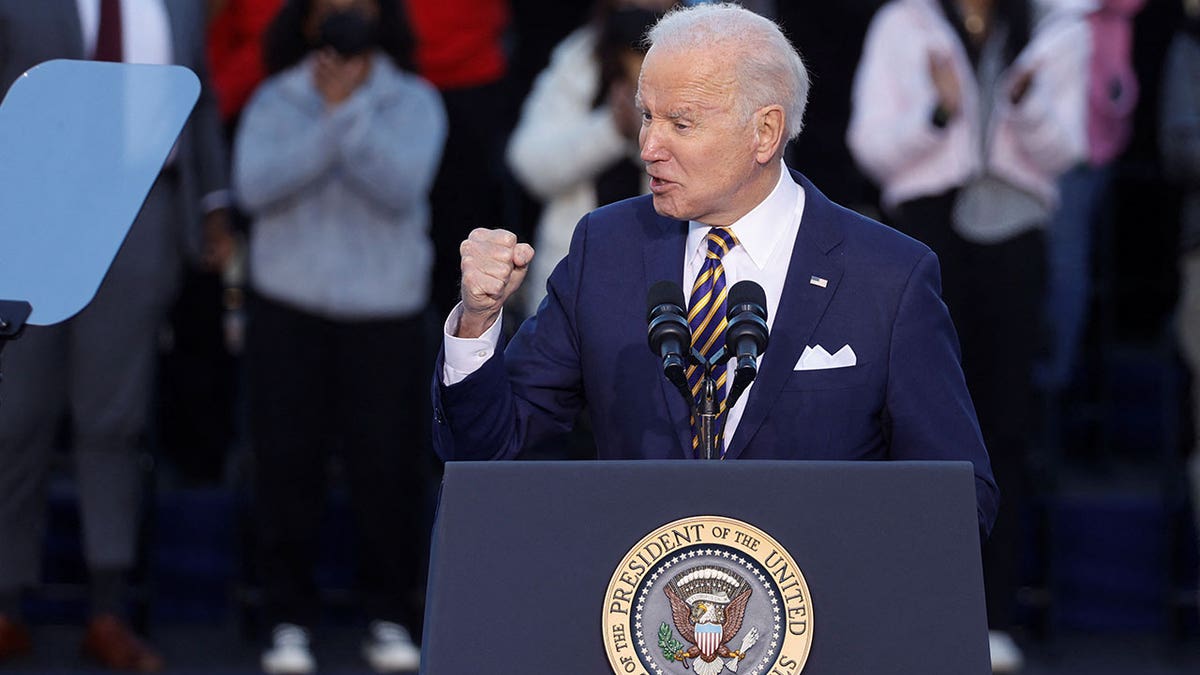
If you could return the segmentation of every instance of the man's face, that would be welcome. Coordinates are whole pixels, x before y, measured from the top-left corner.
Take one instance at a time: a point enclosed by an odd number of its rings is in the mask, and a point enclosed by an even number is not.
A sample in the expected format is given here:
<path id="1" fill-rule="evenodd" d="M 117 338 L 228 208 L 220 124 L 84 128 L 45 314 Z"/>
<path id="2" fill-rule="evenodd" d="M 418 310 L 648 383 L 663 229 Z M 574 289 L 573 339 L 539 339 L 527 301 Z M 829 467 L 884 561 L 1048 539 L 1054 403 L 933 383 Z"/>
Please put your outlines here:
<path id="1" fill-rule="evenodd" d="M 735 108 L 736 84 L 728 56 L 699 50 L 666 52 L 653 47 L 645 58 L 639 83 L 639 104 L 643 118 L 639 141 L 642 159 L 651 178 L 650 185 L 655 209 L 659 214 L 680 220 L 693 220 L 714 226 L 729 225 L 753 208 L 761 196 L 752 191 L 751 181 L 756 172 L 754 121 L 745 118 Z"/>

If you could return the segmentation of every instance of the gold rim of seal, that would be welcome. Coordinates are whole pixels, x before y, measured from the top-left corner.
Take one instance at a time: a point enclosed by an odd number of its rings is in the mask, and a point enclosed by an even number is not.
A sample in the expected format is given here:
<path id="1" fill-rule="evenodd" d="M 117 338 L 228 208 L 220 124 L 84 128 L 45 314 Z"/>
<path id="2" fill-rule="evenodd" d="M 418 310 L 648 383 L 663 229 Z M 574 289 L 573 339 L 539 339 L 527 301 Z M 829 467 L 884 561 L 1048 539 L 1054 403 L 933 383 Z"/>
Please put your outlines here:
<path id="1" fill-rule="evenodd" d="M 801 570 L 787 550 L 768 534 L 752 524 L 724 516 L 706 515 L 682 518 L 660 526 L 637 542 L 625 555 L 611 578 L 605 595 L 602 623 L 605 650 L 614 673 L 620 675 L 650 675 L 642 664 L 631 630 L 631 618 L 638 590 L 645 576 L 674 550 L 708 546 L 722 546 L 738 550 L 756 561 L 770 577 L 773 584 L 779 588 L 785 602 L 782 641 L 772 666 L 762 669 L 763 673 L 774 672 L 777 667 L 792 675 L 798 675 L 803 669 L 811 649 L 813 629 L 812 601 L 807 583 Z M 659 553 L 647 561 L 646 553 Z"/>

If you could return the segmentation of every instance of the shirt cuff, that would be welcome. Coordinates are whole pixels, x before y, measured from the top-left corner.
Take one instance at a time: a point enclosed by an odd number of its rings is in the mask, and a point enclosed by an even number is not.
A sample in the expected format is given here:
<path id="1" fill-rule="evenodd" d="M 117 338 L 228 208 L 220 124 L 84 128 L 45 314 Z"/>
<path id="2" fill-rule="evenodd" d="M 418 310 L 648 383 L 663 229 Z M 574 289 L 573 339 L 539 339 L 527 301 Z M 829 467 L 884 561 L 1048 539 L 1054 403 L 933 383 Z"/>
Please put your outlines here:
<path id="1" fill-rule="evenodd" d="M 232 206 L 232 198 L 231 191 L 227 189 L 221 189 L 209 193 L 204 196 L 201 201 L 202 208 L 205 214 Z"/>
<path id="2" fill-rule="evenodd" d="M 498 347 L 503 316 L 502 311 L 490 328 L 477 338 L 460 338 L 453 335 L 460 321 L 463 311 L 461 301 L 451 312 L 444 325 L 444 361 L 442 375 L 443 385 L 450 386 L 459 383 L 483 366 L 485 362 L 493 356 Z"/>

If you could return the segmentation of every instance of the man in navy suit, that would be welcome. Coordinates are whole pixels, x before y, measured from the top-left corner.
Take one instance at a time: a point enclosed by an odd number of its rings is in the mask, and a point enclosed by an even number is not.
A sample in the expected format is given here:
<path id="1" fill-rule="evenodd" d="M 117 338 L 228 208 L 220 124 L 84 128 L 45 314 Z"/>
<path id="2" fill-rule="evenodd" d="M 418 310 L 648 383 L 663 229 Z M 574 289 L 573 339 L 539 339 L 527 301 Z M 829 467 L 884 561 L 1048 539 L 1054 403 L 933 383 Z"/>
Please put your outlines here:
<path id="1" fill-rule="evenodd" d="M 663 377 L 661 360 L 647 348 L 644 300 L 651 285 L 667 278 L 693 290 L 691 314 L 705 306 L 704 279 L 724 276 L 726 284 L 749 278 L 765 289 L 771 337 L 755 383 L 722 417 L 724 459 L 969 460 L 975 465 L 980 532 L 986 534 L 996 514 L 998 494 L 960 364 L 957 337 L 941 296 L 937 257 L 923 244 L 830 202 L 805 178 L 782 164 L 783 148 L 800 130 L 809 81 L 800 57 L 774 23 L 737 6 L 708 4 L 672 12 L 652 29 L 637 93 L 643 120 L 639 140 L 652 194 L 599 208 L 579 221 L 569 252 L 548 279 L 546 300 L 504 348 L 499 326 L 503 304 L 521 284 L 534 250 L 507 231 L 479 229 L 462 244 L 462 303 L 450 315 L 434 388 L 436 450 L 445 460 L 512 458 L 526 445 L 569 428 L 584 406 L 588 407 L 600 459 L 693 458 L 696 454 L 688 407 L 676 388 Z M 711 251 L 718 251 L 719 271 L 710 274 Z"/>
<path id="2" fill-rule="evenodd" d="M 94 299 L 76 316 L 56 326 L 32 327 L 5 351 L 4 405 L 0 405 L 0 664 L 31 651 L 30 633 L 20 620 L 21 591 L 40 582 L 48 480 L 63 414 L 69 417 L 82 523 L 83 547 L 90 580 L 90 612 L 82 651 L 100 666 L 115 670 L 154 671 L 163 668 L 163 659 L 134 633 L 125 617 L 128 577 L 136 561 L 144 472 L 140 440 L 148 425 L 159 328 L 174 297 L 184 260 L 216 267 L 229 252 L 226 158 L 214 99 L 206 87 Z M 33 65 L 58 58 L 187 65 L 205 81 L 204 4 L 197 0 L 0 0 L 0 94 Z"/>

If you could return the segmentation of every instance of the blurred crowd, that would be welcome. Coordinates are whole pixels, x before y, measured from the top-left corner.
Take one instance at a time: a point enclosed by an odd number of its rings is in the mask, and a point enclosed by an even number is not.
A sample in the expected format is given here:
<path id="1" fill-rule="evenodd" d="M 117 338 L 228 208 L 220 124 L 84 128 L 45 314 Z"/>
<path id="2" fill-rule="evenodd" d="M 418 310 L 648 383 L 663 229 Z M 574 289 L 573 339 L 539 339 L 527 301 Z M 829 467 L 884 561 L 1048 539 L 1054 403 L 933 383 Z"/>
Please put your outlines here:
<path id="1" fill-rule="evenodd" d="M 266 672 L 310 673 L 322 606 L 314 579 L 326 494 L 343 487 L 351 498 L 365 629 L 363 656 L 378 671 L 416 670 L 431 504 L 440 470 L 428 447 L 428 385 L 444 318 L 458 301 L 459 244 L 475 227 L 504 227 L 539 252 L 508 322 L 532 315 L 580 217 L 594 207 L 648 191 L 638 157 L 639 112 L 634 100 L 645 32 L 676 0 L 302 0 L 0 0 L 0 92 L 36 62 L 64 58 L 187 65 L 205 82 L 197 107 L 92 305 L 64 325 L 33 328 L 5 351 L 0 430 L 0 662 L 30 652 L 31 635 L 22 618 L 22 595 L 39 584 L 47 482 L 59 450 L 68 446 L 79 489 L 91 608 L 83 649 L 104 667 L 150 671 L 164 666 L 153 647 L 130 628 L 127 597 L 147 480 L 159 486 L 248 486 L 255 583 L 262 588 L 263 668 Z M 1200 0 L 750 0 L 741 4 L 778 20 L 803 54 L 814 82 L 805 129 L 787 159 L 832 198 L 927 243 L 940 257 L 944 295 L 961 340 L 964 367 L 1005 505 L 983 555 L 995 672 L 1018 671 L 1023 656 L 1009 632 L 1016 619 L 1026 509 L 1065 457 L 1097 462 L 1076 411 L 1094 399 L 1096 342 L 1164 341 L 1189 369 L 1200 369 Z M 1196 430 L 1183 429 L 1163 461 L 1189 467 L 1194 504 L 1200 504 L 1200 392 L 1180 391 Z M 590 440 L 584 418 L 573 435 L 529 451 L 530 457 L 587 457 Z"/>

